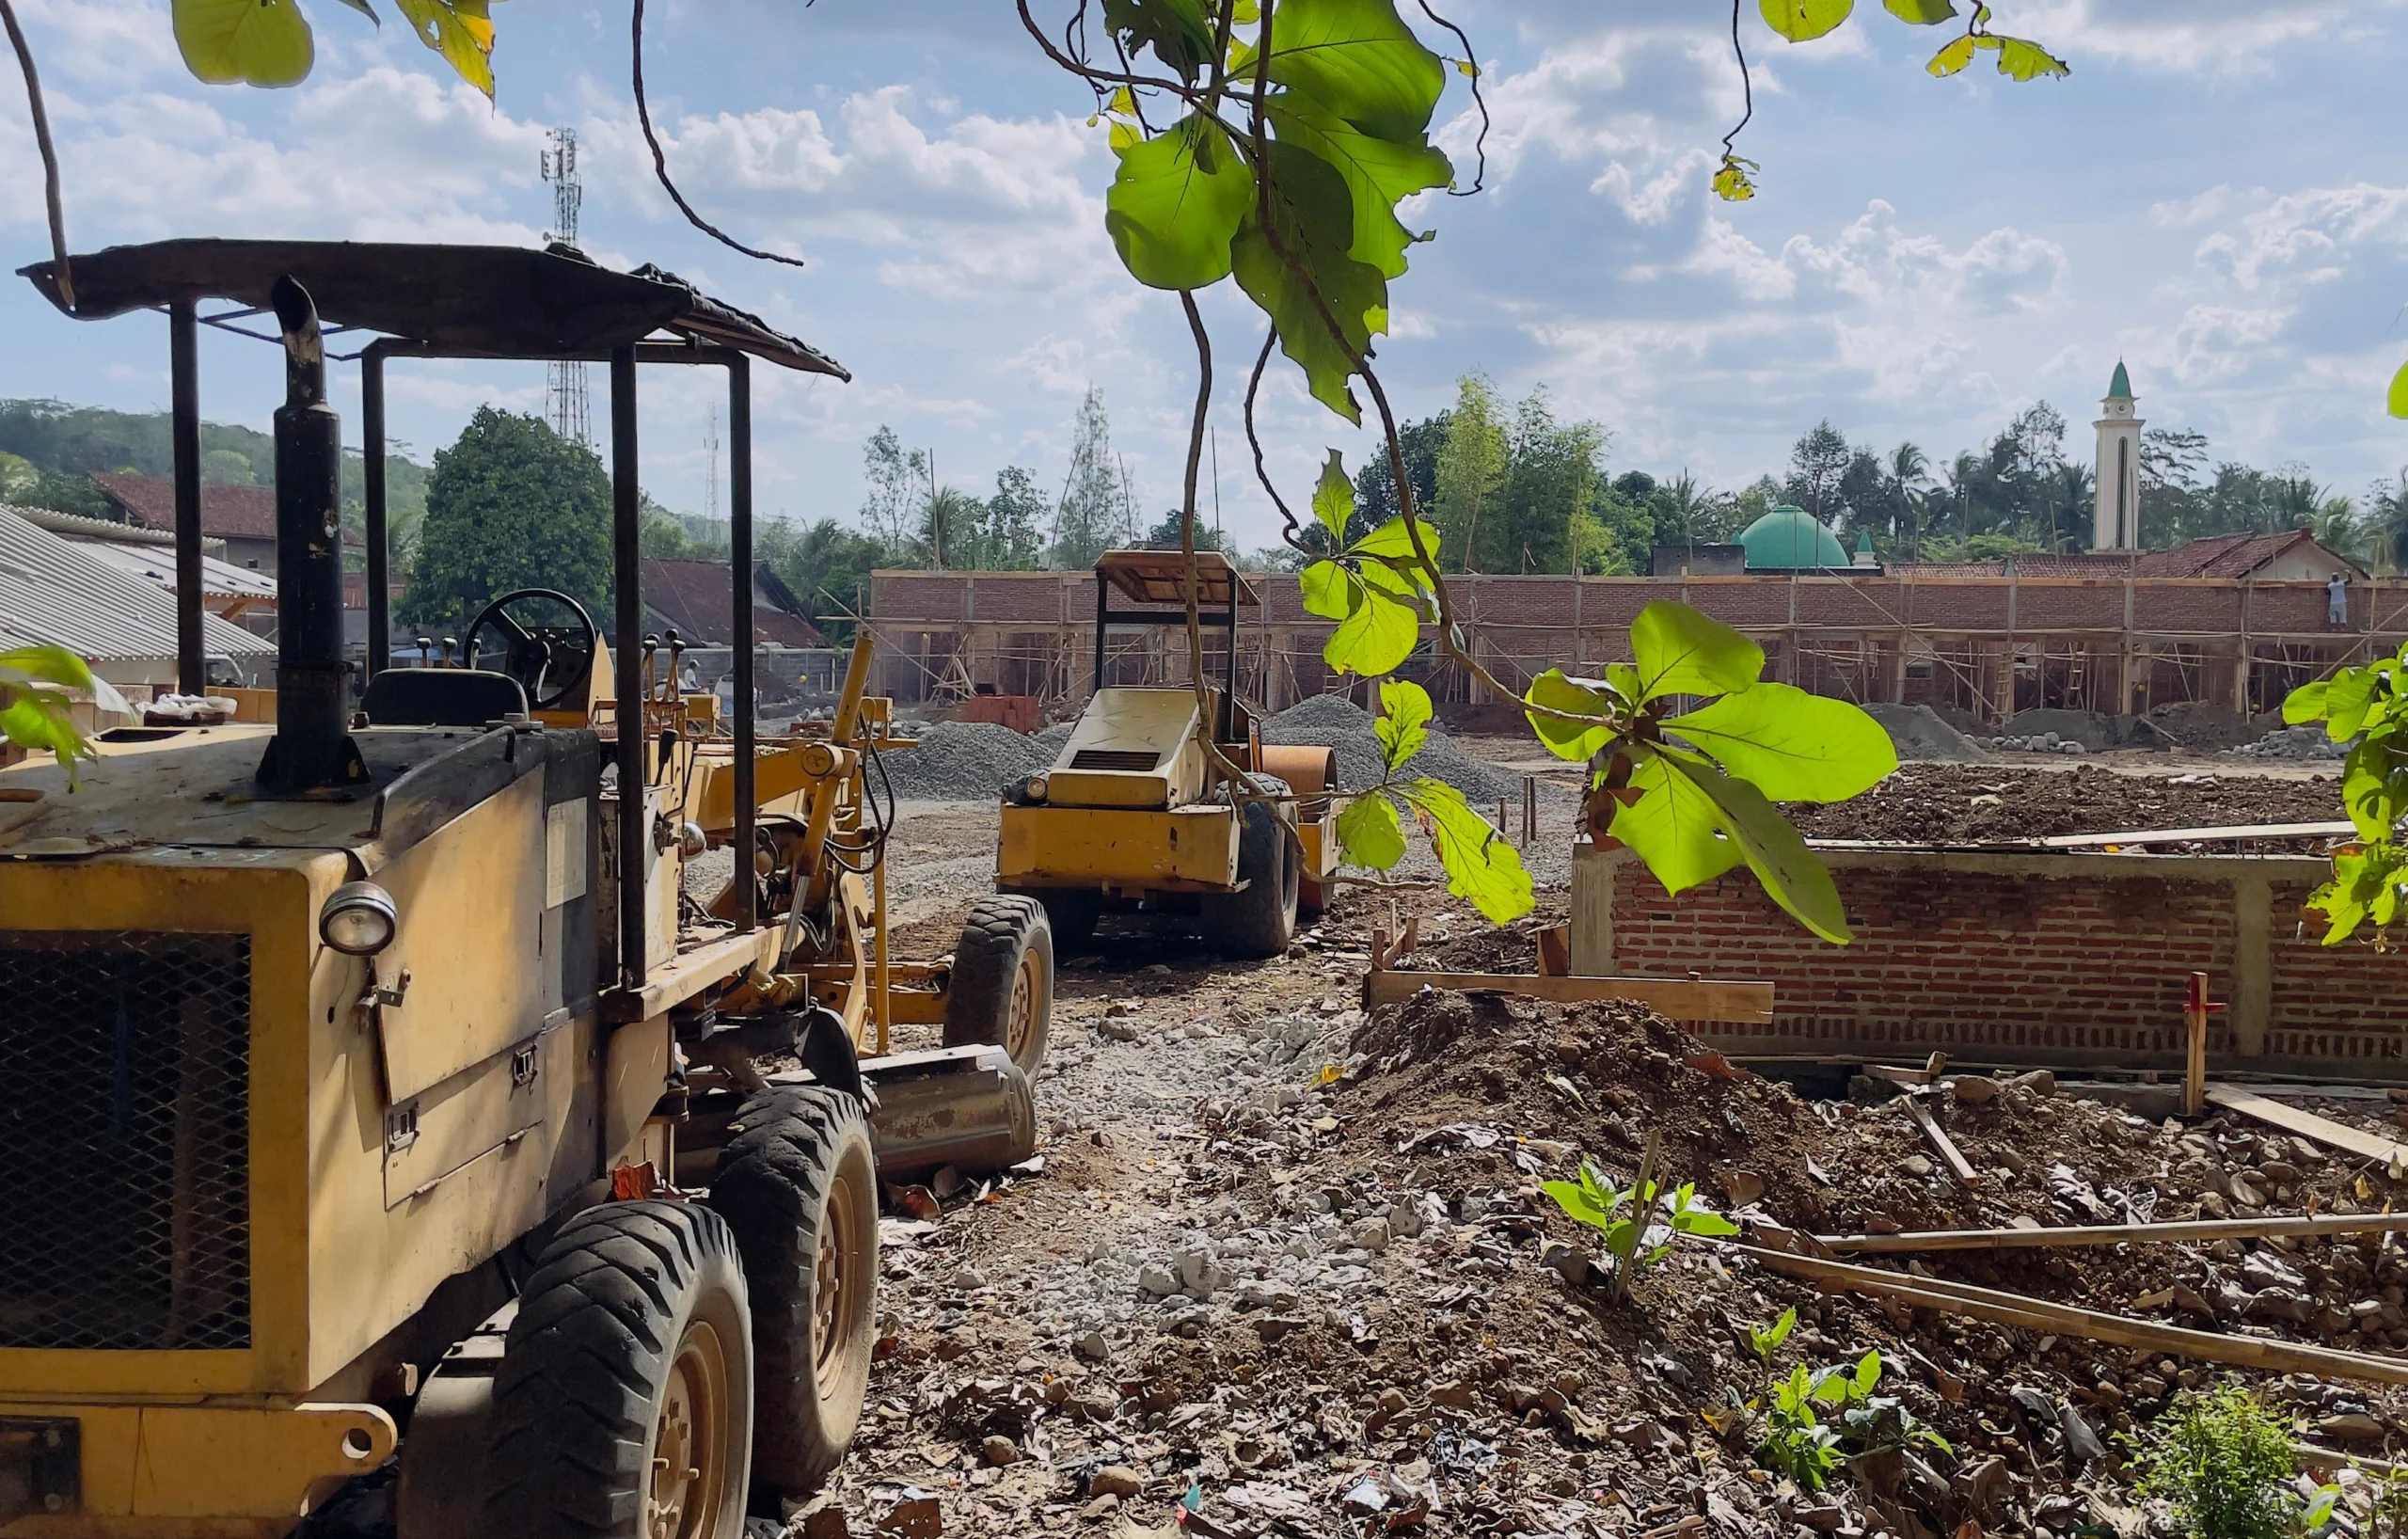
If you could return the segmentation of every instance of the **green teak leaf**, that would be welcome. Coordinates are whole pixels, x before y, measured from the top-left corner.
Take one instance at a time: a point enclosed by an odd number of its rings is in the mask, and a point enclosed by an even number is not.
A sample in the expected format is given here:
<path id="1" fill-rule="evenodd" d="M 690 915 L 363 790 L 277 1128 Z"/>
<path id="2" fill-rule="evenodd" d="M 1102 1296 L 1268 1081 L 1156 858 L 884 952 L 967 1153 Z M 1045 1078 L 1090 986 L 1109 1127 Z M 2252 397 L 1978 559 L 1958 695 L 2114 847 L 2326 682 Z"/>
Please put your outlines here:
<path id="1" fill-rule="evenodd" d="M 211 84 L 245 84 L 268 87 L 293 86 L 308 76 L 315 61 L 311 28 L 294 0 L 172 0 L 172 27 L 182 57 L 195 77 Z"/>
<path id="2" fill-rule="evenodd" d="M 1380 685 L 1381 716 L 1374 720 L 1374 733 L 1382 748 L 1385 767 L 1391 776 L 1398 772 L 1428 741 L 1428 725 L 1434 714 L 1428 692 L 1419 685 L 1410 680 L 1386 680 Z"/>
<path id="3" fill-rule="evenodd" d="M 1559 669 L 1550 668 L 1533 679 L 1525 699 L 1528 705 L 1585 716 L 1603 717 L 1608 714 L 1612 702 L 1604 691 L 1574 682 Z M 1610 725 L 1586 725 L 1533 711 L 1525 711 L 1533 730 L 1551 754 L 1567 760 L 1585 763 L 1615 735 Z"/>
<path id="4" fill-rule="evenodd" d="M 1273 9 L 1274 35 L 1268 74 L 1271 81 L 1290 88 L 1299 104 L 1306 104 L 1377 138 L 1410 144 L 1426 132 L 1444 87 L 1445 70 L 1440 56 L 1426 47 L 1400 17 L 1393 0 L 1285 0 Z M 1252 77 L 1252 55 L 1242 52 L 1233 70 Z"/>
<path id="5" fill-rule="evenodd" d="M 1953 18 L 1958 14 L 1950 0 L 1884 0 L 1885 8 L 1894 16 L 1912 24 L 1924 25 L 1936 24 Z"/>
<path id="6" fill-rule="evenodd" d="M 1311 152 L 1335 169 L 1344 181 L 1352 198 L 1353 238 L 1349 254 L 1392 279 L 1402 276 L 1407 267 L 1405 249 L 1417 240 L 1396 215 L 1398 201 L 1425 190 L 1450 185 L 1454 171 L 1446 154 L 1424 142 L 1400 142 L 1370 135 L 1289 92 L 1280 92 L 1267 102 L 1266 110 L 1281 141 Z M 1284 34 L 1285 13 L 1277 14 Z"/>
<path id="7" fill-rule="evenodd" d="M 495 92 L 490 59 L 496 34 L 488 13 L 490 0 L 394 0 L 414 32 L 425 45 L 438 53 L 463 79 L 491 99 Z"/>
<path id="8" fill-rule="evenodd" d="M 1643 702 L 1670 694 L 1718 695 L 1747 689 L 1759 678 L 1766 658 L 1761 648 L 1735 629 L 1687 606 L 1659 599 L 1645 606 L 1632 623 L 1631 637 Z"/>
<path id="9" fill-rule="evenodd" d="M 1341 452 L 1333 449 L 1328 451 L 1326 462 L 1316 485 L 1312 500 L 1312 510 L 1316 518 L 1329 533 L 1333 547 L 1343 549 L 1346 544 L 1346 529 L 1356 506 L 1353 484 L 1343 471 Z"/>
<path id="10" fill-rule="evenodd" d="M 1769 896 L 1813 931 L 1834 944 L 1846 944 L 1852 938 L 1842 904 L 1830 873 L 1806 847 L 1803 839 L 1751 784 L 1731 778 L 1692 755 L 1665 750 L 1659 758 L 1713 801 L 1720 816 L 1722 831 L 1738 845 L 1741 853 Z"/>
<path id="11" fill-rule="evenodd" d="M 1338 817 L 1337 827 L 1342 863 L 1383 871 L 1392 869 L 1405 855 L 1407 846 L 1394 804 L 1384 795 L 1373 791 L 1354 798 Z"/>
<path id="12" fill-rule="evenodd" d="M 1335 561 L 1323 559 L 1309 563 L 1300 575 L 1301 600 L 1307 611 L 1333 620 L 1345 620 L 1359 603 L 1360 582 L 1351 572 Z"/>
<path id="13" fill-rule="evenodd" d="M 2029 40 L 2008 37 L 1997 37 L 1996 41 L 1999 54 L 1998 71 L 2022 83 L 2043 76 L 2061 78 L 2070 75 L 2069 66 L 2039 45 Z"/>
<path id="14" fill-rule="evenodd" d="M 1185 80 L 1193 81 L 1212 56 L 1215 32 L 1200 0 L 1103 0 L 1102 16 L 1106 29 L 1123 38 L 1131 55 L 1149 48 L 1157 58 Z"/>
<path id="15" fill-rule="evenodd" d="M 1444 782 L 1426 778 L 1416 780 L 1402 790 L 1408 801 L 1429 819 L 1437 854 L 1449 876 L 1449 892 L 1468 900 L 1494 924 L 1504 925 L 1529 912 L 1533 905 L 1531 883 L 1516 850 L 1470 806 L 1461 791 Z"/>
<path id="16" fill-rule="evenodd" d="M 2389 414 L 2398 418 L 2408 418 L 2408 364 L 2403 364 L 2391 382 L 2387 397 L 2386 408 Z"/>
<path id="17" fill-rule="evenodd" d="M 1775 683 L 1761 682 L 1661 723 L 1666 731 L 1677 733 L 1772 800 L 1831 802 L 1857 796 L 1897 770 L 1894 744 L 1881 724 L 1855 705 Z"/>
<path id="18" fill-rule="evenodd" d="M 2328 738 L 2336 743 L 2358 736 L 2373 703 L 2381 676 L 2372 669 L 2344 669 L 2327 682 L 2323 701 Z"/>
<path id="19" fill-rule="evenodd" d="M 1751 199 L 1755 195 L 1756 189 L 1750 173 L 1760 168 L 1755 162 L 1727 152 L 1711 180 L 1710 188 L 1725 201 L 1742 201 Z"/>
<path id="20" fill-rule="evenodd" d="M 1271 218 L 1279 250 L 1261 228 L 1259 212 L 1249 210 L 1232 248 L 1233 268 L 1239 283 L 1272 321 L 1285 355 L 1304 371 L 1310 394 L 1351 423 L 1360 423 L 1360 410 L 1348 383 L 1357 360 L 1387 324 L 1386 280 L 1377 269 L 1350 256 L 1354 237 L 1350 193 L 1336 168 L 1299 146 L 1274 140 L 1268 148 Z M 1284 36 L 1285 8 L 1274 11 Z"/>
<path id="21" fill-rule="evenodd" d="M 2326 712 L 2327 682 L 2319 681 L 2297 688 L 2286 697 L 2282 706 L 2283 718 L 2287 724 L 2297 725 L 2323 719 Z"/>
<path id="22" fill-rule="evenodd" d="M 1853 8 L 1853 0 L 1758 0 L 1765 20 L 1774 32 L 1792 42 L 1802 42 L 1825 36 L 1847 19 Z"/>
<path id="23" fill-rule="evenodd" d="M 1356 579 L 1352 584 L 1353 608 L 1324 645 L 1324 660 L 1336 672 L 1375 676 L 1390 673 L 1409 657 L 1418 641 L 1420 617 L 1409 604 L 1369 581 Z"/>
<path id="24" fill-rule="evenodd" d="M 1975 39 L 1960 36 L 1940 49 L 1926 66 L 1927 72 L 1936 77 L 1943 77 L 1959 72 L 1973 60 Z"/>
<path id="25" fill-rule="evenodd" d="M 1233 237 L 1256 202 L 1254 176 L 1221 128 L 1199 115 L 1191 115 L 1154 137 L 1134 142 L 1121 151 L 1117 172 L 1106 197 L 1106 225 L 1126 267 L 1142 284 L 1164 290 L 1193 290 L 1211 286 L 1231 272 Z"/>
<path id="26" fill-rule="evenodd" d="M 1661 757 L 1649 753 L 1639 760 L 1629 779 L 1629 788 L 1641 793 L 1636 801 L 1616 808 L 1609 833 L 1632 849 L 1669 893 L 1675 895 L 1723 874 L 1744 860 L 1738 844 L 1721 834 L 1724 818 L 1715 801 L 1687 777 L 1674 772 Z"/>

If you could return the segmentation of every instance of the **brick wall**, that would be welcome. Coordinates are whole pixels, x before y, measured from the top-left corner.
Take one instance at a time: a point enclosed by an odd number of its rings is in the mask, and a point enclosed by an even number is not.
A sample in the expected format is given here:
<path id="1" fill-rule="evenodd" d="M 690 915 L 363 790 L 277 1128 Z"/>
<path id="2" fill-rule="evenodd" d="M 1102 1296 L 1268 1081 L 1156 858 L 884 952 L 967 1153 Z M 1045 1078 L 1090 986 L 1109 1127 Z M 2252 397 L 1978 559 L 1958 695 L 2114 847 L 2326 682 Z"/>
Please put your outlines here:
<path id="1" fill-rule="evenodd" d="M 1744 869 L 1674 899 L 1625 850 L 1601 854 L 1582 849 L 1575 865 L 1574 968 L 1583 974 L 1768 978 L 1776 985 L 1775 1019 L 1768 1030 L 1725 1040 L 1726 1048 L 1760 1053 L 1919 1056 L 1936 1049 L 1971 1060 L 2180 1069 L 2187 975 L 2207 972 L 2212 997 L 2232 1007 L 2210 1020 L 2210 1065 L 2408 1076 L 2408 960 L 2359 946 L 2323 948 L 2317 926 L 2299 932 L 2300 907 L 2323 867 L 2310 859 L 1825 850 L 1857 939 L 1845 949 L 1822 943 L 1776 908 Z"/>

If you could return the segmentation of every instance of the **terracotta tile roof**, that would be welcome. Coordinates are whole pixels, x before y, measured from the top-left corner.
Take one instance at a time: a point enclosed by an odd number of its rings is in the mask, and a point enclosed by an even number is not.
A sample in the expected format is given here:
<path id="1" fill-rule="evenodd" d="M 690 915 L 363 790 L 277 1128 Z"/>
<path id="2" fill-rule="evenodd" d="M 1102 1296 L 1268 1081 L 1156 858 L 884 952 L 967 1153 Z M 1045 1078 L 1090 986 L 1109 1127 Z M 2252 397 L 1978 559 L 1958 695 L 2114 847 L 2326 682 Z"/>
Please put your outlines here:
<path id="1" fill-rule="evenodd" d="M 205 484 L 201 489 L 201 527 L 205 538 L 273 542 L 276 537 L 275 488 Z M 174 488 L 170 479 L 129 473 L 94 472 L 90 479 L 137 527 L 171 532 L 174 528 Z M 363 543 L 357 534 L 345 531 L 344 544 L 357 548 Z"/>
<path id="2" fill-rule="evenodd" d="M 657 558 L 642 562 L 644 604 L 691 642 L 715 645 L 728 644 L 732 640 L 732 573 L 728 562 L 705 559 Z M 756 643 L 817 648 L 830 644 L 801 612 L 791 593 L 765 563 L 755 568 L 754 637 Z"/>
<path id="3" fill-rule="evenodd" d="M 2319 545 L 2309 530 L 2300 529 L 2267 534 L 2238 532 L 2195 538 L 2174 549 L 2135 552 L 2091 551 L 2066 555 L 2020 554 L 2011 558 L 2017 575 L 2027 578 L 2151 578 L 2242 579 L 2305 543 L 2356 571 L 2355 565 Z M 1888 575 L 1913 578 L 1994 578 L 2006 576 L 2006 561 L 1954 563 L 1917 562 L 1890 563 Z"/>

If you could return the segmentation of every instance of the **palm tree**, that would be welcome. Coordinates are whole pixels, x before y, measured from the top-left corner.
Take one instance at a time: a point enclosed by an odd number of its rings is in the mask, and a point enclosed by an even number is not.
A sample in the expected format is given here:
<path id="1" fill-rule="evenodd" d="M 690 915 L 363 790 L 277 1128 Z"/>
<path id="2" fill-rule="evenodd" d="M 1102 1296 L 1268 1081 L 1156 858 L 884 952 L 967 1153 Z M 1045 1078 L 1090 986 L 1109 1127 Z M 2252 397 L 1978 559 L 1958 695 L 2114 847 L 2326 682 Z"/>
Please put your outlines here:
<path id="1" fill-rule="evenodd" d="M 2095 477 L 2092 468 L 2068 461 L 2060 461 L 2056 466 L 2048 489 L 2051 504 L 2052 547 L 2060 552 L 2068 545 L 2079 551 L 2085 544 L 2082 531 L 2081 510 L 2095 502 Z M 2063 539 L 2056 537 L 2060 507 L 2068 515 Z"/>
<path id="2" fill-rule="evenodd" d="M 1884 468 L 1885 489 L 1890 502 L 1899 517 L 1912 519 L 1912 530 L 1908 542 L 1909 560 L 1919 554 L 1921 520 L 1917 493 L 1929 482 L 1929 461 L 1925 452 L 1909 440 L 1898 445 L 1889 455 Z"/>
<path id="3" fill-rule="evenodd" d="M 934 490 L 922 505 L 911 547 L 914 557 L 932 570 L 977 568 L 985 564 L 976 532 L 979 516 L 986 510 L 977 499 L 949 484 Z"/>
<path id="4" fill-rule="evenodd" d="M 2408 572 L 2408 467 L 2403 467 L 2396 483 L 2377 483 L 2368 491 L 2364 527 L 2369 536 L 2377 564 L 2390 576 Z"/>

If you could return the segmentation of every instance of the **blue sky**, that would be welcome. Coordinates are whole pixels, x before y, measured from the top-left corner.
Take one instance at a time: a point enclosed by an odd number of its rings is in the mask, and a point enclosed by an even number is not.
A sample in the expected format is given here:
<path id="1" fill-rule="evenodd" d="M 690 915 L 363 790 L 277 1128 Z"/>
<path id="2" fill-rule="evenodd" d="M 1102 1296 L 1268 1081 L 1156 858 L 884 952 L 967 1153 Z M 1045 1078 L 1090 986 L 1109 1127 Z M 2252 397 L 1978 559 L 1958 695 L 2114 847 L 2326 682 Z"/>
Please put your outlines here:
<path id="1" fill-rule="evenodd" d="M 1911 437 L 1938 458 L 1979 442 L 2038 397 L 2066 412 L 2079 452 L 2115 358 L 2127 357 L 2148 421 L 2206 431 L 2219 457 L 2303 463 L 2349 493 L 2408 464 L 2408 425 L 2381 415 L 2383 385 L 2408 352 L 2408 174 L 2400 156 L 2408 0 L 2000 0 L 1997 29 L 2040 39 L 2074 64 L 2072 78 L 2017 86 L 1978 68 L 1943 83 L 1921 71 L 1941 31 L 1900 26 L 1869 0 L 1832 40 L 1791 48 L 1748 19 L 1758 113 L 1741 151 L 1763 164 L 1757 200 L 1723 205 L 1703 185 L 1739 97 L 1721 12 L 1696 0 L 1465 0 L 1454 12 L 1482 52 L 1495 122 L 1484 197 L 1434 200 L 1381 357 L 1392 397 L 1409 417 L 1443 407 L 1463 370 L 1485 369 L 1509 396 L 1544 382 L 1561 413 L 1605 423 L 1612 466 L 1744 484 L 1820 417 L 1880 449 Z M 647 60 L 653 107 L 688 195 L 738 236 L 804 256 L 801 272 L 749 262 L 689 231 L 652 182 L 627 94 L 626 10 L 569 3 L 499 5 L 497 104 L 456 84 L 389 13 L 381 34 L 332 0 L 310 0 L 320 64 L 303 87 L 269 92 L 198 86 L 175 58 L 164 0 L 18 0 L 47 78 L 77 247 L 188 233 L 536 242 L 549 220 L 536 157 L 549 125 L 573 124 L 585 141 L 585 245 L 611 263 L 658 262 L 811 340 L 850 366 L 857 381 L 764 380 L 756 405 L 760 506 L 797 517 L 848 516 L 861 501 L 861 441 L 882 421 L 936 452 L 940 478 L 983 493 L 1010 463 L 1058 483 L 1079 394 L 1098 384 L 1148 510 L 1174 501 L 1194 366 L 1175 301 L 1126 279 L 1101 230 L 1111 162 L 1080 88 L 1041 58 L 1003 0 L 654 1 Z M 12 278 L 0 286 L 0 391 L 142 409 L 166 403 L 165 321 L 68 322 Z M 540 366 L 416 365 L 394 380 L 391 432 L 423 459 L 483 401 L 541 410 Z M 645 480 L 672 506 L 702 510 L 707 386 L 665 370 L 646 375 Z M 12 72 L 0 85 L 0 251 L 9 268 L 45 255 L 36 163 Z M 1366 447 L 1282 374 L 1264 413 L 1275 472 L 1302 490 L 1325 447 Z M 212 339 L 202 354 L 207 414 L 265 427 L 280 379 L 259 344 Z M 1222 514 L 1244 545 L 1268 543 L 1276 520 L 1244 471 L 1233 391 L 1219 405 Z M 1208 297 L 1225 379 L 1241 376 L 1259 332 L 1227 290 Z M 1468 148 L 1468 95 L 1457 80 L 1441 110 L 1450 149 Z"/>

